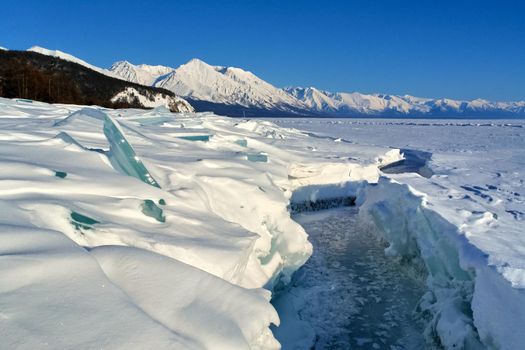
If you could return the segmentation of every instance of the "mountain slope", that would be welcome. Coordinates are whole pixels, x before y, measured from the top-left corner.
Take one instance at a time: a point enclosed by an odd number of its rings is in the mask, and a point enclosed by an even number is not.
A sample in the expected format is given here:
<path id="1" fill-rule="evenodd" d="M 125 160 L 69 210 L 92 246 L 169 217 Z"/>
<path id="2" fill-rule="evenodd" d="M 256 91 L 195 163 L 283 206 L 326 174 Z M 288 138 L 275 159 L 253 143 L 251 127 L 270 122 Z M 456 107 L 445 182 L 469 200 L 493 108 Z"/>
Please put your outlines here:
<path id="1" fill-rule="evenodd" d="M 297 113 L 306 109 L 303 104 L 283 90 L 275 87 L 251 73 L 238 68 L 216 66 L 212 66 L 198 59 L 193 59 L 178 68 L 164 78 L 156 82 L 156 86 L 162 87 L 174 92 L 179 95 L 195 100 L 206 101 L 220 104 L 268 110 L 277 110 L 289 113 Z"/>
<path id="2" fill-rule="evenodd" d="M 8 51 L 0 50 L 0 96 L 11 98 L 22 98 L 53 103 L 62 103 L 96 105 L 112 108 L 149 108 L 159 106 L 165 106 L 174 112 L 190 112 L 194 110 L 188 102 L 176 96 L 173 92 L 159 88 L 144 86 L 108 76 L 88 67 L 90 65 L 82 61 L 84 64 L 75 62 L 71 59 L 67 60 L 60 58 L 55 55 L 47 55 L 32 51 Z"/>
<path id="3" fill-rule="evenodd" d="M 49 56 L 56 57 L 67 61 L 76 63 L 102 74 L 115 78 L 121 79 L 117 75 L 110 71 L 106 69 L 100 68 L 90 64 L 85 61 L 67 53 L 57 50 L 52 50 L 37 46 L 33 46 L 26 51 L 35 52 L 44 55 Z"/>

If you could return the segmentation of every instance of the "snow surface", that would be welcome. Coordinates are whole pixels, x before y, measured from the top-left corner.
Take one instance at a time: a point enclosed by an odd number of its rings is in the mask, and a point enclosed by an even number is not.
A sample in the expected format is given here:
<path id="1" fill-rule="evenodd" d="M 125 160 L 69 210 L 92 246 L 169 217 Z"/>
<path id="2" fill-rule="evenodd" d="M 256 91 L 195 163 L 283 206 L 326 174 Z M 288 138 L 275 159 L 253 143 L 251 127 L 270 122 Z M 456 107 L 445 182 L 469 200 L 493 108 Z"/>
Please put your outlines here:
<path id="1" fill-rule="evenodd" d="M 280 120 L 276 122 L 305 129 L 311 121 L 310 132 L 281 127 L 269 121 L 232 119 L 207 113 L 170 114 L 164 107 L 151 110 L 115 110 L 0 99 L 0 340 L 10 348 L 234 348 L 279 349 L 269 326 L 279 324 L 279 317 L 270 303 L 271 291 L 282 290 L 313 252 L 304 229 L 289 217 L 289 201 L 314 201 L 342 196 L 357 195 L 362 219 L 390 243 L 387 254 L 423 260 L 428 271 L 427 294 L 420 305 L 431 316 L 426 335 L 438 338 L 449 349 L 481 344 L 507 349 L 520 348 L 525 320 L 523 213 L 522 187 L 523 163 L 516 149 L 522 150 L 524 123 L 447 125 L 445 121 L 428 126 L 403 121 L 399 126 L 412 131 L 399 139 L 392 124 L 338 124 L 338 120 Z M 390 174 L 382 179 L 379 167 L 403 159 L 398 148 L 414 148 L 425 139 L 433 156 L 429 165 L 435 175 L 428 179 L 415 174 Z M 490 138 L 492 155 L 460 145 L 486 145 Z M 248 155 L 266 155 L 266 161 L 250 161 Z M 139 163 L 143 166 L 136 174 L 125 166 Z M 146 172 L 156 182 L 144 181 Z M 451 136 L 453 145 L 442 140 Z M 319 134 L 331 130 L 331 135 Z"/>

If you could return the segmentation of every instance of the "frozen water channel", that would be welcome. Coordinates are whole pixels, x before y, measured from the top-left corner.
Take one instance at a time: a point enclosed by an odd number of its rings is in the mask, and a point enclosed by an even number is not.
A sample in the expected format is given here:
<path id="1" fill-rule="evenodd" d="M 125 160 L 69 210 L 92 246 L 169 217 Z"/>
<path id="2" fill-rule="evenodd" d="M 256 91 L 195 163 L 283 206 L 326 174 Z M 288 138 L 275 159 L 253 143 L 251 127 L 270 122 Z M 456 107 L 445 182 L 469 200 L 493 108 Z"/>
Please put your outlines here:
<path id="1" fill-rule="evenodd" d="M 357 226 L 357 208 L 349 207 L 294 215 L 294 219 L 305 228 L 314 247 L 314 252 L 311 258 L 296 274 L 290 288 L 274 299 L 274 303 L 281 316 L 281 327 L 273 331 L 285 349 L 420 349 L 429 348 L 424 339 L 422 322 L 415 311 L 419 300 L 425 291 L 424 274 L 417 272 L 415 267 L 384 255 L 385 244 L 377 239 L 372 233 Z"/>

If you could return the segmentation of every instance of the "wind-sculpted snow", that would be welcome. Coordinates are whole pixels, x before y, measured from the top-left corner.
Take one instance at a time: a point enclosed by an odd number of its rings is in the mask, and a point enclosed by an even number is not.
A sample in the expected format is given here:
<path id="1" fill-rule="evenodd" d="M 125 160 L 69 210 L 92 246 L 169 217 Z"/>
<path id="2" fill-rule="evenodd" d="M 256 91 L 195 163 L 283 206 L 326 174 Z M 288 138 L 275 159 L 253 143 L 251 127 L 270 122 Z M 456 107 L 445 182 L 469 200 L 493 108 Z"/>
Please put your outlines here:
<path id="1" fill-rule="evenodd" d="M 302 146 L 297 146 L 298 154 L 294 155 L 268 142 L 266 135 L 239 128 L 236 121 L 207 114 L 184 116 L 165 111 L 85 109 L 80 106 L 57 106 L 0 99 L 0 216 L 2 248 L 0 266 L 1 340 L 11 348 L 67 348 L 71 347 L 128 348 L 133 344 L 139 348 L 250 348 L 273 349 L 279 347 L 269 328 L 270 323 L 278 324 L 278 317 L 269 302 L 270 293 L 260 288 L 288 281 L 292 273 L 308 259 L 312 249 L 303 230 L 288 216 L 287 205 L 291 189 L 287 179 L 287 164 L 291 157 L 300 162 Z M 246 154 L 271 154 L 271 162 L 249 162 Z M 208 142 L 185 140 L 182 136 L 213 135 Z M 304 138 L 300 132 L 280 131 L 294 138 Z M 265 130 L 277 133 L 278 127 L 263 122 Z M 123 250 L 105 247 L 110 245 L 129 247 Z"/>

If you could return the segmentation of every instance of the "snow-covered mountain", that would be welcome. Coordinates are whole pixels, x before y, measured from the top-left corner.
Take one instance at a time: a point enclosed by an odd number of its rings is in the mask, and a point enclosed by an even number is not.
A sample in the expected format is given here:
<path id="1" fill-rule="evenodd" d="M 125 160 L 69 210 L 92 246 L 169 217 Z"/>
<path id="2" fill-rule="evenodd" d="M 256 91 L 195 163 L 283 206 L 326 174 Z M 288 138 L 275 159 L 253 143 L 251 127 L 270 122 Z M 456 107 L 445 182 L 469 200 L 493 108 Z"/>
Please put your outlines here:
<path id="1" fill-rule="evenodd" d="M 291 115 L 352 117 L 365 116 L 442 117 L 484 117 L 505 116 L 512 117 L 525 116 L 525 101 L 511 102 L 493 102 L 481 99 L 463 100 L 422 98 L 406 95 L 370 94 L 322 91 L 313 87 L 304 88 L 298 87 L 291 87 L 283 89 L 276 87 L 253 74 L 240 68 L 210 65 L 198 59 L 193 59 L 177 68 L 148 64 L 135 65 L 127 61 L 118 61 L 109 69 L 99 68 L 69 54 L 56 50 L 50 50 L 35 46 L 29 50 L 75 62 L 109 76 L 144 85 L 165 88 L 188 100 L 200 110 L 211 110 L 218 113 L 236 116 L 243 115 Z"/>
<path id="2" fill-rule="evenodd" d="M 144 64 L 138 65 L 134 65 L 126 61 L 119 61 L 114 63 L 110 69 L 111 72 L 120 78 L 129 81 L 137 83 L 144 85 L 155 85 L 158 79 L 174 71 L 174 69 L 172 68 L 159 65 L 153 66 Z"/>
<path id="3" fill-rule="evenodd" d="M 362 94 L 357 92 L 351 93 L 335 93 L 319 90 L 313 87 L 305 88 L 292 87 L 284 89 L 289 93 L 308 106 L 310 110 L 329 115 L 374 115 L 397 116 L 446 116 L 515 115 L 525 115 L 525 101 L 513 102 L 492 102 L 480 99 L 470 101 L 466 100 L 455 100 L 443 98 L 439 99 L 421 98 L 408 95 Z"/>
<path id="4" fill-rule="evenodd" d="M 111 72 L 126 80 L 168 89 L 179 95 L 192 100 L 204 101 L 231 106 L 240 106 L 247 110 L 254 108 L 271 111 L 277 110 L 289 113 L 295 113 L 306 112 L 306 106 L 288 93 L 266 82 L 250 72 L 237 68 L 232 67 L 212 66 L 198 59 L 193 59 L 175 69 L 162 66 L 134 65 L 125 61 L 116 62 L 111 68 Z"/>
<path id="5" fill-rule="evenodd" d="M 230 67 L 212 66 L 198 59 L 193 59 L 175 70 L 164 79 L 157 82 L 156 86 L 165 88 L 185 97 L 197 100 L 201 100 L 231 105 L 240 105 L 248 108 L 252 107 L 270 109 L 279 109 L 285 111 L 292 111 L 297 108 L 301 108 L 302 104 L 283 90 L 275 87 L 256 76 L 252 73 L 238 68 Z"/>

